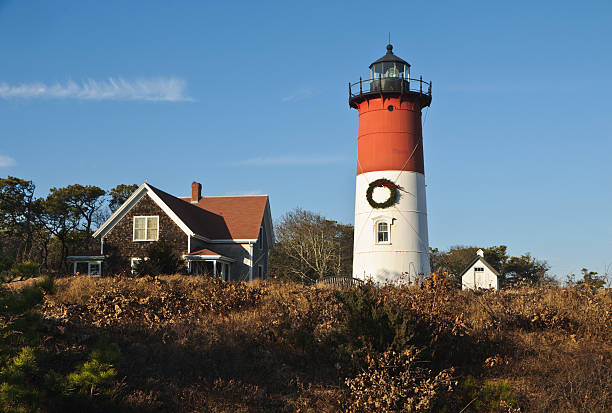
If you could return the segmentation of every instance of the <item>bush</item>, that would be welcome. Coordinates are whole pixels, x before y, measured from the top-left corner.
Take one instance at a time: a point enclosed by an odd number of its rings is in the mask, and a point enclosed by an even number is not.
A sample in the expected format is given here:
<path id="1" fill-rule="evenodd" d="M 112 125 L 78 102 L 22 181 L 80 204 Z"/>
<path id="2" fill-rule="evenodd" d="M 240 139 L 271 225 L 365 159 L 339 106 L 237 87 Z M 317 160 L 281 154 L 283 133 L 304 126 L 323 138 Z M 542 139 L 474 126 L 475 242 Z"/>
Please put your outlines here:
<path id="1" fill-rule="evenodd" d="M 39 265 L 35 263 L 29 261 L 25 261 L 20 263 L 14 264 L 9 271 L 13 278 L 17 278 L 26 279 L 39 275 Z"/>
<path id="2" fill-rule="evenodd" d="M 144 257 L 136 264 L 134 269 L 135 273 L 142 276 L 149 275 L 167 275 L 186 272 L 185 271 L 184 261 L 176 254 L 171 245 L 163 241 L 152 243 L 148 250 L 148 257 Z"/>
<path id="3" fill-rule="evenodd" d="M 114 364 L 118 362 L 120 356 L 118 344 L 110 344 L 104 339 L 99 346 L 92 352 L 88 360 L 82 364 L 72 373 L 67 376 L 67 387 L 70 391 L 74 391 L 84 395 L 93 396 L 100 393 L 108 393 L 110 386 L 117 374 Z"/>
<path id="4" fill-rule="evenodd" d="M 401 352 L 416 344 L 414 341 L 417 324 L 416 318 L 410 313 L 403 311 L 387 302 L 386 297 L 382 292 L 371 284 L 368 284 L 342 292 L 341 299 L 346 308 L 340 326 L 340 335 L 346 342 L 346 349 L 349 354 L 356 352 L 383 352 L 389 350 L 393 350 Z"/>
<path id="5" fill-rule="evenodd" d="M 352 412 L 405 412 L 420 412 L 429 411 L 438 393 L 451 391 L 454 384 L 451 378 L 452 369 L 441 372 L 434 376 L 430 370 L 419 366 L 418 354 L 413 350 L 409 350 L 402 353 L 386 352 L 377 357 L 367 356 L 368 367 L 354 378 L 345 380 L 349 390 L 349 396 L 345 406 L 345 411 Z"/>
<path id="6" fill-rule="evenodd" d="M 36 385 L 33 382 L 38 371 L 38 367 L 36 357 L 33 348 L 27 346 L 22 348 L 20 353 L 16 356 L 9 360 L 7 364 L 0 371 L 0 405 L 2 411 L 13 412 L 23 412 L 36 410 L 40 395 Z"/>
<path id="7" fill-rule="evenodd" d="M 0 274 L 5 273 L 13 266 L 13 261 L 9 258 L 3 255 L 0 255 Z"/>
<path id="8" fill-rule="evenodd" d="M 518 405 L 516 393 L 509 382 L 505 380 L 494 381 L 490 380 L 480 381 L 471 376 L 467 376 L 455 392 L 454 396 L 455 400 L 451 402 L 451 406 L 446 406 L 450 409 L 453 404 L 455 409 L 460 409 L 469 406 L 471 411 L 482 412 L 520 412 Z"/>

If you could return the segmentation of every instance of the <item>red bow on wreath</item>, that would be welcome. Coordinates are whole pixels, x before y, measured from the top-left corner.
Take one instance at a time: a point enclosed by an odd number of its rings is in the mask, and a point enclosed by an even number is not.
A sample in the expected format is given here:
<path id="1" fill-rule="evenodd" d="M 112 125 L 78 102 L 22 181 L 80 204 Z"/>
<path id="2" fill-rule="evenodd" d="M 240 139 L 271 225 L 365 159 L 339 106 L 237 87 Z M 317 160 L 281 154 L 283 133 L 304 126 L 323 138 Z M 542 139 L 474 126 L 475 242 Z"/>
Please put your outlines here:
<path id="1" fill-rule="evenodd" d="M 389 181 L 382 179 L 380 179 L 374 182 L 374 186 L 379 187 L 383 187 L 399 189 L 401 190 L 401 187 L 398 185 L 393 183 L 387 182 Z"/>

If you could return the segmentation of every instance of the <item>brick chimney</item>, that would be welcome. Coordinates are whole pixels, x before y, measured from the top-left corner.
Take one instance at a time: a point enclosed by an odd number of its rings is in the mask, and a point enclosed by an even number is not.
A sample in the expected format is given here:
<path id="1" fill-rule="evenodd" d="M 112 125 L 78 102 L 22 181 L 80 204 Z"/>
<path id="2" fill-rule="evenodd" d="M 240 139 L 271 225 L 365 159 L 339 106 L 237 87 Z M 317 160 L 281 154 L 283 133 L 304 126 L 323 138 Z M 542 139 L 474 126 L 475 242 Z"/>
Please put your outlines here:
<path id="1" fill-rule="evenodd" d="M 193 182 L 191 185 L 192 189 L 191 203 L 198 203 L 202 196 L 201 197 L 202 186 L 201 184 L 197 182 Z"/>

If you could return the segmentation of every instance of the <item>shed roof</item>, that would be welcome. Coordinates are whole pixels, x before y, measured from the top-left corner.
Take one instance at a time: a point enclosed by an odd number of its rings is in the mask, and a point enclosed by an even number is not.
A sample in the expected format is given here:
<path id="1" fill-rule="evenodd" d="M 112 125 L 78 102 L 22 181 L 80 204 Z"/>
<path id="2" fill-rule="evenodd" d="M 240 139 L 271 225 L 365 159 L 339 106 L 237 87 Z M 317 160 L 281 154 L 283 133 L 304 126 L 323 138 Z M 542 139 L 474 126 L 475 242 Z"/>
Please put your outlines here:
<path id="1" fill-rule="evenodd" d="M 499 276 L 499 272 L 488 263 L 484 258 L 477 255 L 463 271 L 461 272 L 460 277 L 462 277 L 474 264 L 480 260 L 483 264 L 497 276 Z"/>

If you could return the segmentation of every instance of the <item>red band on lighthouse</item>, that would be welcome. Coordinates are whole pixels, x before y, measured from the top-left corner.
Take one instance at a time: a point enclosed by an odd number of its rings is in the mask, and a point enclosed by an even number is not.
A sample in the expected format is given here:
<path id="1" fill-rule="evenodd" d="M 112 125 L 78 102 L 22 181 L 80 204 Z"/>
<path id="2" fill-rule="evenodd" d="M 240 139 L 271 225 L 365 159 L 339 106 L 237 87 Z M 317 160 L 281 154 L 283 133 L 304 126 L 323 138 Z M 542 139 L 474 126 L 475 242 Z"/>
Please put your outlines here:
<path id="1" fill-rule="evenodd" d="M 359 117 L 357 175 L 367 172 L 389 170 L 398 170 L 418 172 L 424 174 L 424 161 L 422 143 L 421 116 L 421 108 L 418 101 L 408 101 L 404 98 L 387 98 L 379 97 L 365 100 L 358 105 Z"/>

